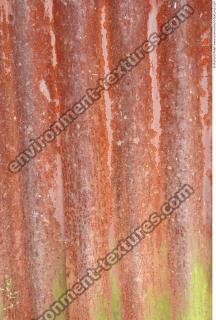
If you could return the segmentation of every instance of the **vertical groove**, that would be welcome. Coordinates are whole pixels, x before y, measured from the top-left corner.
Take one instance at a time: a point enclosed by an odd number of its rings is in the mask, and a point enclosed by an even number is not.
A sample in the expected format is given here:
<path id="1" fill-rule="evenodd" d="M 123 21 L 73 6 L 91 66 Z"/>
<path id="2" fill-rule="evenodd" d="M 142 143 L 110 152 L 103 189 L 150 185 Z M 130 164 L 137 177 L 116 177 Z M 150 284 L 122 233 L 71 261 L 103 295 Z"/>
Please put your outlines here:
<path id="1" fill-rule="evenodd" d="M 108 56 L 108 44 L 106 24 L 107 17 L 106 12 L 106 6 L 105 3 L 101 10 L 101 30 L 102 44 L 102 48 L 104 71 L 103 78 L 108 74 L 110 73 L 109 63 Z M 106 123 L 108 138 L 109 149 L 108 150 L 108 165 L 110 174 L 110 180 L 111 182 L 112 166 L 111 167 L 112 160 L 112 135 L 111 121 L 112 117 L 111 112 L 111 102 L 110 95 L 108 91 L 104 91 L 104 96 L 106 115 Z"/>

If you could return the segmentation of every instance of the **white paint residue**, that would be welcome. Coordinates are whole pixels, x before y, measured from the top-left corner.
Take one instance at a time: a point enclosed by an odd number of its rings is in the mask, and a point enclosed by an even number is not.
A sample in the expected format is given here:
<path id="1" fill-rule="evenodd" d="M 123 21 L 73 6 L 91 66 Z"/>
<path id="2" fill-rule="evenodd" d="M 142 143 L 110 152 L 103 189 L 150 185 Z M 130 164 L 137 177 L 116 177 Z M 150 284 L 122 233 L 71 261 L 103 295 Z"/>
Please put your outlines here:
<path id="1" fill-rule="evenodd" d="M 50 21 L 53 19 L 53 0 L 44 0 L 44 2 L 45 14 L 49 17 Z"/>
<path id="2" fill-rule="evenodd" d="M 46 84 L 45 80 L 43 79 L 41 80 L 40 81 L 40 89 L 41 93 L 45 96 L 49 103 L 51 100 L 50 93 Z"/>
<path id="3" fill-rule="evenodd" d="M 55 34 L 52 29 L 50 32 L 51 41 L 52 51 L 52 63 L 54 67 L 57 65 L 57 61 L 56 50 L 56 39 Z"/>
<path id="4" fill-rule="evenodd" d="M 120 146 L 125 142 L 123 140 L 119 140 L 115 143 L 119 146 Z"/>
<path id="5" fill-rule="evenodd" d="M 158 66 L 157 55 L 157 49 L 155 48 L 149 55 L 151 69 L 150 70 L 150 74 L 152 82 L 152 90 L 153 112 L 153 122 L 152 127 L 153 129 L 156 133 L 156 137 L 154 138 L 155 142 L 156 150 L 156 162 L 158 166 L 159 160 L 159 153 L 160 137 L 161 133 L 160 120 L 161 107 L 160 102 L 160 98 L 158 82 L 157 77 L 157 70 Z M 157 19 L 158 12 L 158 8 L 156 0 L 152 0 L 151 2 L 152 6 L 152 9 L 149 15 L 148 26 L 148 38 L 152 32 L 158 32 Z"/>
<path id="6" fill-rule="evenodd" d="M 133 143 L 138 144 L 139 144 L 139 137 L 137 137 L 133 139 Z"/>
<path id="7" fill-rule="evenodd" d="M 111 100 L 109 94 L 109 92 L 105 91 L 104 92 L 105 107 L 106 117 L 106 124 L 108 135 L 108 141 L 109 145 L 108 154 L 108 162 L 110 178 L 111 180 L 112 166 L 112 138 L 113 134 L 111 126 Z M 110 71 L 108 61 L 108 56 L 107 47 L 108 43 L 107 38 L 107 31 L 105 27 L 106 15 L 106 13 L 105 6 L 103 6 L 101 14 L 101 25 L 102 43 L 102 47 L 104 62 L 104 73 L 105 75 L 109 73 L 110 73 Z"/>

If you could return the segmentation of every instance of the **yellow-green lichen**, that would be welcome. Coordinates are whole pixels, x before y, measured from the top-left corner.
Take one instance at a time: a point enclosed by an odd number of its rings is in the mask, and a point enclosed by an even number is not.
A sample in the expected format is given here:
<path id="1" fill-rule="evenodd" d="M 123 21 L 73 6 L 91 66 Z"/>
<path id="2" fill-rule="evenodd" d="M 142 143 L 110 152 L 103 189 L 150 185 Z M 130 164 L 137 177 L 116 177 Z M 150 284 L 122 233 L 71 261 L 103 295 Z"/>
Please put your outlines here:
<path id="1" fill-rule="evenodd" d="M 120 296 L 119 289 L 118 285 L 117 280 L 113 275 L 112 277 L 112 308 L 113 320 L 121 320 L 120 305 Z"/>
<path id="2" fill-rule="evenodd" d="M 146 320 L 172 320 L 172 311 L 170 303 L 170 299 L 168 295 L 168 294 L 155 295 L 150 291 L 149 291 L 147 296 L 148 314 L 146 314 L 145 319 Z"/>
<path id="3" fill-rule="evenodd" d="M 154 255 L 154 269 L 158 271 L 158 285 L 160 282 L 161 290 L 160 294 L 153 292 L 153 289 L 149 289 L 147 295 L 147 300 L 148 310 L 145 314 L 145 320 L 172 320 L 171 294 L 168 284 L 169 273 L 168 272 L 168 246 L 166 242 L 162 242 L 160 249 L 161 251 L 155 250 Z"/>
<path id="4" fill-rule="evenodd" d="M 4 307 L 2 299 L 0 299 L 0 320 L 3 320 L 4 318 L 4 311 L 3 313 Z"/>
<path id="5" fill-rule="evenodd" d="M 14 288 L 12 277 L 11 277 L 7 275 L 5 277 L 5 283 L 3 287 L 0 287 L 0 320 L 4 320 L 4 316 L 6 311 L 10 310 L 11 318 L 11 320 L 15 320 L 15 316 L 14 315 L 15 309 L 18 305 L 18 292 L 15 291 Z M 4 304 L 3 302 L 4 300 Z"/>
<path id="6" fill-rule="evenodd" d="M 56 274 L 55 279 L 54 277 L 53 288 L 54 297 L 57 301 L 59 299 L 62 294 L 66 291 L 65 274 L 63 270 L 63 266 L 62 266 Z M 64 314 L 63 312 L 57 316 L 56 319 L 57 320 L 65 320 Z"/>
<path id="7" fill-rule="evenodd" d="M 7 303 L 3 309 L 4 310 L 2 311 L 11 309 L 9 310 L 15 309 L 15 308 L 18 304 L 17 298 L 18 292 L 17 293 L 14 289 L 13 281 L 12 277 L 6 276 L 5 281 L 5 288 L 2 289 L 3 295 L 4 295 L 7 302 Z"/>
<path id="8" fill-rule="evenodd" d="M 210 286 L 206 272 L 201 264 L 196 262 L 197 263 L 193 263 L 192 268 L 191 276 L 189 282 L 189 308 L 187 316 L 184 318 L 187 320 L 210 320 L 211 318 L 211 290 Z"/>
<path id="9" fill-rule="evenodd" d="M 107 320 L 106 312 L 104 307 L 103 303 L 102 303 L 99 308 L 98 314 L 96 318 L 96 320 Z"/>

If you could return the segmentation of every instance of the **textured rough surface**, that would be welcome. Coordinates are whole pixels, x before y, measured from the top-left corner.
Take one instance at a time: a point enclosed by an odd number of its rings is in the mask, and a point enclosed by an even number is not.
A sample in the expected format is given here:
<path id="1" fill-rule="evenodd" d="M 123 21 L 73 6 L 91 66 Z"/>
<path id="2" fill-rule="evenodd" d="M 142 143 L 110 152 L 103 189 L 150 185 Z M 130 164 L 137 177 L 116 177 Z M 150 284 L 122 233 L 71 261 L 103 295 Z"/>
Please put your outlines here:
<path id="1" fill-rule="evenodd" d="M 194 196 L 109 272 L 104 273 L 100 280 L 56 319 L 66 320 L 211 320 L 211 69 L 210 40 L 211 2 L 206 0 L 189 1 L 195 10 L 195 14 L 147 57 L 112 89 L 104 93 L 102 98 L 32 161 L 19 174 L 12 174 L 7 169 L 8 163 L 28 145 L 29 140 L 41 134 L 56 119 L 82 96 L 87 88 L 95 87 L 97 81 L 116 66 L 121 58 L 130 53 L 172 16 L 186 1 L 156 0 L 0 0 L 0 175 L 1 218 L 0 235 L 0 320 L 27 320 L 38 317 L 48 306 L 81 277 L 87 268 L 93 266 L 98 258 L 103 256 L 123 237 L 153 212 L 158 211 L 163 202 L 184 183 L 189 183 L 195 190 Z"/>

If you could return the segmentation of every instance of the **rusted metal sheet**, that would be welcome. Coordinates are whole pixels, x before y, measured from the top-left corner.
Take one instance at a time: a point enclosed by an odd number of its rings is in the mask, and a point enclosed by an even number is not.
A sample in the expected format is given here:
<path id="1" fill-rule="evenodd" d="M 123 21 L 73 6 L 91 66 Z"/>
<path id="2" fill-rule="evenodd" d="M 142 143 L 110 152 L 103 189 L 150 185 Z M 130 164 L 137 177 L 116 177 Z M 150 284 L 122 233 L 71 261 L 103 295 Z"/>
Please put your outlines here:
<path id="1" fill-rule="evenodd" d="M 160 32 L 160 27 L 170 19 L 187 2 L 183 1 L 141 0 L 108 1 L 38 0 L 0 0 L 0 105 L 1 173 L 0 282 L 0 320 L 54 319 L 42 317 L 43 312 L 80 279 L 88 268 L 95 267 L 98 259 L 103 257 L 153 212 L 159 212 L 162 204 L 185 183 L 191 185 L 195 191 L 194 195 L 121 261 L 108 272 L 104 272 L 100 280 L 55 318 L 61 320 L 118 320 L 122 319 L 151 320 L 211 320 L 211 49 L 211 4 L 208 0 L 189 1 L 195 13 L 148 55 L 110 90 L 103 91 L 101 98 L 33 159 L 18 174 L 8 171 L 8 163 L 27 147 L 30 140 L 41 135 L 45 130 L 82 97 L 87 88 L 94 88 L 97 82 L 117 66 L 120 60 L 130 54 L 154 32 Z"/>

